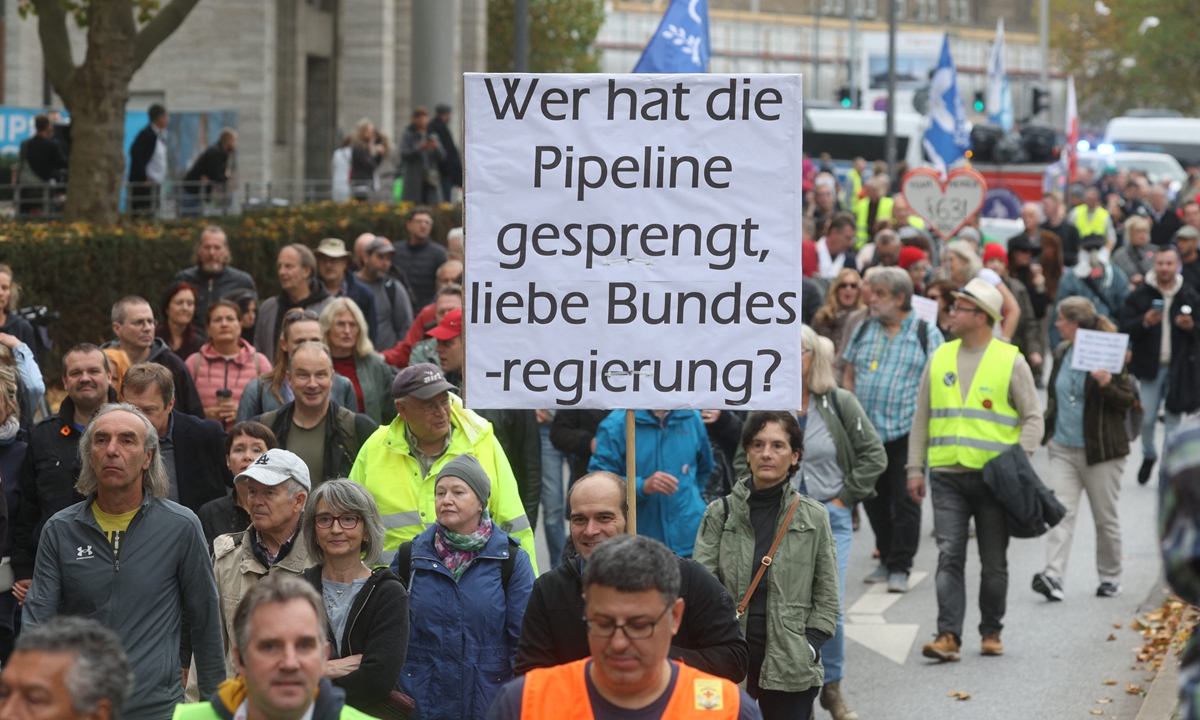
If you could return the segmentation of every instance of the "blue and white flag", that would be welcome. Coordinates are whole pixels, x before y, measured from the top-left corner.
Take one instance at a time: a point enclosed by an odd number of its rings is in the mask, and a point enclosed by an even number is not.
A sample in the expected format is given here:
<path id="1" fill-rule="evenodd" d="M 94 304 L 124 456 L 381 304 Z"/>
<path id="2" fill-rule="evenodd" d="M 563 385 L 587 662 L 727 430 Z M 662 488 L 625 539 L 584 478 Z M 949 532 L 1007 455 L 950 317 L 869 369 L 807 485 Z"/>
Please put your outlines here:
<path id="1" fill-rule="evenodd" d="M 1005 63 L 1004 19 L 1000 17 L 997 22 L 996 37 L 989 62 L 987 108 L 990 123 L 999 125 L 1006 134 L 1012 129 L 1014 122 L 1013 100 Z"/>
<path id="2" fill-rule="evenodd" d="M 665 13 L 659 26 L 645 48 L 641 57 L 633 70 L 634 73 L 698 73 L 707 72 L 711 52 L 709 38 L 708 0 L 672 0 Z"/>
<path id="3" fill-rule="evenodd" d="M 923 138 L 923 146 L 935 167 L 944 178 L 950 165 L 972 148 L 970 129 L 957 80 L 957 73 L 950 54 L 948 33 L 944 38 L 939 62 L 930 84 L 927 118 Z"/>

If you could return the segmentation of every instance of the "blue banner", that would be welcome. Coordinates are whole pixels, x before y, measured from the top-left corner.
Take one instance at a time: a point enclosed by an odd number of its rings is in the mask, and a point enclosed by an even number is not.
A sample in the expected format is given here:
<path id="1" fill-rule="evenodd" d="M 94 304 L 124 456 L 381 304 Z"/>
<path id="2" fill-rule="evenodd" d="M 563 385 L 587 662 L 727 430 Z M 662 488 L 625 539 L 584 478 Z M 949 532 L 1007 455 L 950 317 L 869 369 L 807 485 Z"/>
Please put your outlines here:
<path id="1" fill-rule="evenodd" d="M 931 81 L 928 103 L 928 114 L 923 140 L 923 146 L 931 161 L 940 173 L 945 176 L 950 165 L 972 148 L 970 129 L 958 84 L 956 70 L 950 52 L 948 33 L 944 40 L 938 65 Z"/>
<path id="2" fill-rule="evenodd" d="M 633 73 L 688 73 L 707 72 L 710 55 L 708 4 L 707 0 L 672 0 L 665 13 L 659 26 L 650 40 L 634 69 Z"/>

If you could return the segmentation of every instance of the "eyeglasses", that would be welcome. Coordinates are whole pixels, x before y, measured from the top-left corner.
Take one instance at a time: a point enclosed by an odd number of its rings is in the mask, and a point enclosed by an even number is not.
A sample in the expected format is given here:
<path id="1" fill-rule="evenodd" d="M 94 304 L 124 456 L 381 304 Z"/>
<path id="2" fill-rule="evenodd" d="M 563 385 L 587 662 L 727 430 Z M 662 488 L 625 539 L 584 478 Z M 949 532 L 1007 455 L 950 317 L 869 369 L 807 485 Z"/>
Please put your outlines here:
<path id="1" fill-rule="evenodd" d="M 983 312 L 978 308 L 973 306 L 969 307 L 963 307 L 956 304 L 949 307 L 948 312 L 951 313 L 966 313 L 970 312 L 974 313 Z"/>
<path id="2" fill-rule="evenodd" d="M 342 529 L 348 530 L 357 527 L 360 520 L 360 516 L 351 514 L 335 516 L 328 514 L 319 514 L 314 517 L 316 527 L 323 529 L 328 529 L 332 527 L 335 519 Z"/>
<path id="3" fill-rule="evenodd" d="M 858 289 L 860 284 L 854 283 L 843 283 L 838 285 L 837 289 L 840 290 L 849 288 L 850 289 Z"/>
<path id="4" fill-rule="evenodd" d="M 622 630 L 629 640 L 643 640 L 652 637 L 656 626 L 670 609 L 672 605 L 668 605 L 653 621 L 637 620 L 623 624 L 618 624 L 610 620 L 593 620 L 584 616 L 584 621 L 590 634 L 598 638 L 612 638 L 618 630 Z"/>
<path id="5" fill-rule="evenodd" d="M 411 407 L 427 416 L 434 416 L 443 413 L 448 413 L 451 406 L 451 402 L 448 396 L 445 400 L 435 402 L 418 404 L 404 401 Z"/>
<path id="6" fill-rule="evenodd" d="M 319 320 L 319 314 L 311 310 L 294 309 L 285 313 L 284 320 L 286 322 L 296 322 L 303 319 L 314 320 Z"/>

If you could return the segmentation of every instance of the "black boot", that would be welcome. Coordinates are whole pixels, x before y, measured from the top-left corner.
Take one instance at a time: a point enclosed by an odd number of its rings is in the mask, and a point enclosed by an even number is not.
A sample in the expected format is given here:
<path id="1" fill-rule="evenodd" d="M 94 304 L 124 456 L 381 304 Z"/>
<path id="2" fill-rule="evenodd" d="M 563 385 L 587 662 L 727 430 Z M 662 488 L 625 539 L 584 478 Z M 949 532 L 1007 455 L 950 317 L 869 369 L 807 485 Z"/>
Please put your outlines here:
<path id="1" fill-rule="evenodd" d="M 1149 459 L 1144 459 L 1138 473 L 1138 481 L 1139 485 L 1146 485 L 1150 478 L 1152 470 L 1156 462 L 1156 459 L 1153 458 Z"/>

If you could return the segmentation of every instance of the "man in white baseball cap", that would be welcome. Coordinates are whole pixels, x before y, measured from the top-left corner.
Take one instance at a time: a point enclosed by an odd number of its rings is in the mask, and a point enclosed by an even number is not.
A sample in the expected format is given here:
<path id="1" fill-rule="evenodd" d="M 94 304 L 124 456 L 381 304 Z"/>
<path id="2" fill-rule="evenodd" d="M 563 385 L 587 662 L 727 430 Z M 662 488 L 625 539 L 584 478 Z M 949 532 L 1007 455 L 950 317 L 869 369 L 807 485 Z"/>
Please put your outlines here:
<path id="1" fill-rule="evenodd" d="M 316 562 L 308 556 L 305 544 L 300 537 L 302 513 L 311 484 L 308 466 L 297 454 L 274 447 L 265 452 L 235 478 L 235 483 L 246 483 L 252 523 L 245 531 L 219 536 L 214 542 L 214 570 L 221 599 L 223 639 L 225 643 L 227 676 L 234 677 L 233 648 L 236 642 L 233 613 L 241 599 L 259 580 L 269 574 L 286 573 L 299 574 Z"/>
<path id="2" fill-rule="evenodd" d="M 1002 320 L 1003 296 L 988 282 L 976 277 L 954 296 L 950 311 L 950 332 L 958 339 L 941 345 L 932 355 L 922 377 L 909 444 L 907 469 L 909 494 L 918 505 L 923 502 L 926 489 L 924 467 L 928 459 L 939 560 L 936 582 L 939 609 L 937 639 L 924 645 L 923 655 L 943 661 L 958 661 L 966 606 L 964 574 L 969 522 L 973 516 L 982 567 L 980 594 L 982 655 L 993 656 L 1004 654 L 1000 636 L 1007 595 L 1007 510 L 983 483 L 982 469 L 988 461 L 1019 444 L 1030 456 L 1040 443 L 1044 427 L 1042 410 L 1030 366 L 1015 346 L 993 337 L 993 326 Z"/>

